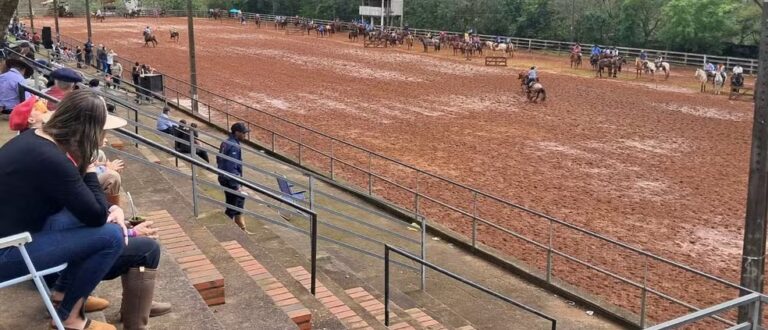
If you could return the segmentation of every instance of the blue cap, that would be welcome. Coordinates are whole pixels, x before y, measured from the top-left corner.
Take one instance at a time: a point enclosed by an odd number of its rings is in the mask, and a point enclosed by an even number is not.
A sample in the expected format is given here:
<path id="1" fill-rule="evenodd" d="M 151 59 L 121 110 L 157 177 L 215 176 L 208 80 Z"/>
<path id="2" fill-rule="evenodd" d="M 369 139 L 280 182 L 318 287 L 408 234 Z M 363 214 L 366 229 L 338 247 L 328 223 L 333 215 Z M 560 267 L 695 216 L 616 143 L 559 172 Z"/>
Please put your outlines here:
<path id="1" fill-rule="evenodd" d="M 67 68 L 61 68 L 53 71 L 50 75 L 51 79 L 67 82 L 77 83 L 82 82 L 82 78 L 75 70 Z"/>

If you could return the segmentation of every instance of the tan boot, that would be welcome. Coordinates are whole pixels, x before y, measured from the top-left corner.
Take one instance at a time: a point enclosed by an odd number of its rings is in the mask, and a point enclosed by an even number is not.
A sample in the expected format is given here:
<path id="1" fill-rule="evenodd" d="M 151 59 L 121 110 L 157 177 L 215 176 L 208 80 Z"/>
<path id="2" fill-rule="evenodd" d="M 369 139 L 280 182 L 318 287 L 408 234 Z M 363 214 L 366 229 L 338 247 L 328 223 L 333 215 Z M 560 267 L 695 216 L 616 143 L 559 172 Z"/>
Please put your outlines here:
<path id="1" fill-rule="evenodd" d="M 85 313 L 89 313 L 96 312 L 104 310 L 109 307 L 110 303 L 108 300 L 101 298 L 93 296 L 88 296 L 85 301 L 83 309 Z M 54 307 L 58 308 L 60 301 L 52 300 Z"/>
<path id="2" fill-rule="evenodd" d="M 150 318 L 167 314 L 171 312 L 171 307 L 173 306 L 169 303 L 167 303 L 152 301 L 150 312 L 149 316 Z"/>
<path id="3" fill-rule="evenodd" d="M 234 218 L 234 220 L 238 227 L 242 230 L 247 234 L 250 235 L 252 235 L 255 234 L 247 230 L 244 220 L 242 216 L 243 215 L 236 215 Z"/>
<path id="4" fill-rule="evenodd" d="M 147 329 L 154 291 L 155 284 L 156 270 L 141 267 L 139 268 L 132 268 L 125 274 L 121 277 L 123 289 L 123 293 L 121 307 L 121 316 L 124 330 L 143 330 Z"/>

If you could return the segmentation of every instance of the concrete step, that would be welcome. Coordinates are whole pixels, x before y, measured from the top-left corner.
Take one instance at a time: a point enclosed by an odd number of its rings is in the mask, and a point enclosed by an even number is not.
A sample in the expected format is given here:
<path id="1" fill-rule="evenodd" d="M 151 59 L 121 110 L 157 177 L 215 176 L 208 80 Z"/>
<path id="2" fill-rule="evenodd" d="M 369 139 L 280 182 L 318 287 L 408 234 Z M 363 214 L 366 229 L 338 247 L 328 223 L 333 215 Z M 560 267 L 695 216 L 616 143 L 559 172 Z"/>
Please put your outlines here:
<path id="1" fill-rule="evenodd" d="M 385 324 L 385 306 L 381 301 L 375 298 L 367 291 L 361 287 L 344 290 L 352 299 L 366 310 L 366 312 L 376 318 L 381 324 Z M 390 329 L 412 328 L 416 329 L 407 321 L 405 321 L 403 315 L 407 315 L 394 303 L 390 302 Z M 412 324 L 416 320 L 410 320 Z"/>

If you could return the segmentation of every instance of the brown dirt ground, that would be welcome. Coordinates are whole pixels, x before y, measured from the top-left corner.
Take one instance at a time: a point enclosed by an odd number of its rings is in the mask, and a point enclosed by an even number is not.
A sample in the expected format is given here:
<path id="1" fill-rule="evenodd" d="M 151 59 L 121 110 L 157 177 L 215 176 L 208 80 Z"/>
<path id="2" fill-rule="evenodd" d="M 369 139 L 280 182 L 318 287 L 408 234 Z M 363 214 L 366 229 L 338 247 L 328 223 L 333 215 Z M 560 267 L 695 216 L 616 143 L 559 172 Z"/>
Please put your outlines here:
<path id="1" fill-rule="evenodd" d="M 206 88 L 401 161 L 557 217 L 590 230 L 724 278 L 738 282 L 748 168 L 753 103 L 743 100 L 730 102 L 726 97 L 699 93 L 691 70 L 675 68 L 669 81 L 652 81 L 648 76 L 637 80 L 631 63 L 619 79 L 596 79 L 591 71 L 569 69 L 566 56 L 518 53 L 508 68 L 484 67 L 479 57 L 467 62 L 446 50 L 439 54 L 403 49 L 367 49 L 341 35 L 328 39 L 304 36 L 287 36 L 267 25 L 260 28 L 196 20 L 198 82 Z M 183 78 L 188 75 L 186 19 L 173 18 L 162 20 L 112 20 L 93 24 L 95 42 L 105 42 L 122 56 L 148 63 L 168 74 Z M 642 283 L 644 258 L 561 226 L 553 227 L 554 248 Z M 735 297 L 736 292 L 656 262 L 648 261 L 649 286 L 701 307 Z M 561 257 L 554 257 L 554 275 L 637 313 L 640 305 L 640 291 Z M 392 180 L 463 209 L 472 212 L 472 194 L 374 157 L 370 168 Z M 479 215 L 547 244 L 548 222 L 502 206 L 491 199 L 480 197 L 477 203 Z M 545 267 L 546 253 L 481 224 L 478 239 L 541 270 Z M 531 65 L 538 65 L 549 95 L 547 101 L 535 105 L 524 100 L 515 73 Z M 329 141 L 228 104 L 218 105 L 329 152 Z M 468 234 L 470 218 L 423 199 L 419 210 L 456 231 Z M 413 197 L 381 180 L 373 179 L 373 191 L 412 210 Z M 649 295 L 650 317 L 659 321 L 686 311 L 653 294 Z M 363 153 L 334 143 L 335 155 L 365 169 L 369 164 Z M 340 178 L 367 188 L 367 176 L 337 162 L 335 171 Z M 62 33 L 82 40 L 86 34 L 83 19 L 61 19 Z M 159 47 L 142 48 L 141 28 L 148 24 L 158 29 Z M 304 149 L 304 161 L 328 171 L 328 161 Z M 167 32 L 171 25 L 182 31 L 181 43 L 169 43 Z M 278 140 L 278 146 L 286 153 L 297 151 L 287 140 Z"/>

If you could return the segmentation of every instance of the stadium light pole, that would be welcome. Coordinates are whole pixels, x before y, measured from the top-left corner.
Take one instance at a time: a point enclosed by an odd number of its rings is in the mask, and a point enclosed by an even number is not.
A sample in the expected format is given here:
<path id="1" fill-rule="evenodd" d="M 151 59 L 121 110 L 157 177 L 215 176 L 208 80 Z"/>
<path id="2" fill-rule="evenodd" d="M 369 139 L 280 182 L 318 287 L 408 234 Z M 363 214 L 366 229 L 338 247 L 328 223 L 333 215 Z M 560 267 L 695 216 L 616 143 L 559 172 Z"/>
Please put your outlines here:
<path id="1" fill-rule="evenodd" d="M 766 218 L 768 214 L 768 163 L 768 0 L 762 0 L 762 12 L 761 35 L 759 49 L 758 76 L 754 91 L 755 95 L 754 113 L 747 202 L 743 243 L 743 253 L 741 263 L 741 276 L 740 285 L 748 289 L 762 293 L 764 289 L 764 281 L 766 242 Z M 739 308 L 739 322 L 747 322 L 751 316 L 762 312 L 751 305 Z M 743 297 L 748 292 L 740 292 Z"/>
<path id="2" fill-rule="evenodd" d="M 191 106 L 193 113 L 198 113 L 198 103 L 196 71 L 195 44 L 194 28 L 193 17 L 193 7 L 192 0 L 187 0 L 188 29 L 189 41 L 189 52 L 190 74 L 190 86 L 191 102 Z"/>
<path id="3" fill-rule="evenodd" d="M 90 4 L 90 0 L 85 0 L 86 21 L 87 23 L 87 42 L 92 42 L 92 29 L 91 25 Z"/>

